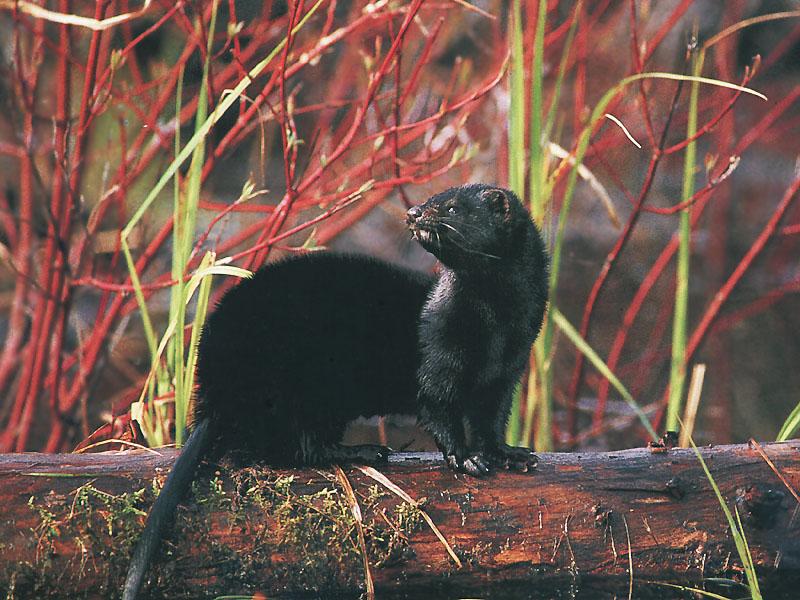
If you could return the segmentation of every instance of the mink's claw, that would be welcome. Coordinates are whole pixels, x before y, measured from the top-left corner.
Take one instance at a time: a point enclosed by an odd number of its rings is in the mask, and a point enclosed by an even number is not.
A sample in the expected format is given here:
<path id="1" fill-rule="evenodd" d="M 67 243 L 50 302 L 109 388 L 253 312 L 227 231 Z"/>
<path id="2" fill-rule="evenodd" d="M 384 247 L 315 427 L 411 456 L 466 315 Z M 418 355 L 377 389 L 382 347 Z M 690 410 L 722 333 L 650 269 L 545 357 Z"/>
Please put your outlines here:
<path id="1" fill-rule="evenodd" d="M 480 453 L 475 453 L 463 459 L 454 454 L 447 454 L 446 461 L 448 465 L 453 471 L 467 474 L 476 477 L 483 477 L 491 473 L 491 468 L 490 463 L 484 455 Z"/>
<path id="2" fill-rule="evenodd" d="M 491 465 L 520 472 L 527 472 L 535 468 L 538 463 L 538 458 L 530 449 L 523 447 L 516 447 L 503 444 L 496 449 L 491 454 Z"/>

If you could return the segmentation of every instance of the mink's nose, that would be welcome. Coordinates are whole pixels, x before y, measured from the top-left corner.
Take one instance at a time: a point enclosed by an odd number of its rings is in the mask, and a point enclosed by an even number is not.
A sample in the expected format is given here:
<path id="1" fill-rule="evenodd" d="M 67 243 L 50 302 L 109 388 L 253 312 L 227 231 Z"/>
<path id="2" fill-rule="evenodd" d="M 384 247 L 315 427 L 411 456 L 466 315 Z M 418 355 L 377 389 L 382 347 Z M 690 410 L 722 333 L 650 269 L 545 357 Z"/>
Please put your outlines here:
<path id="1" fill-rule="evenodd" d="M 412 206 L 407 212 L 407 217 L 406 221 L 410 224 L 416 221 L 422 214 L 422 208 L 419 206 Z"/>

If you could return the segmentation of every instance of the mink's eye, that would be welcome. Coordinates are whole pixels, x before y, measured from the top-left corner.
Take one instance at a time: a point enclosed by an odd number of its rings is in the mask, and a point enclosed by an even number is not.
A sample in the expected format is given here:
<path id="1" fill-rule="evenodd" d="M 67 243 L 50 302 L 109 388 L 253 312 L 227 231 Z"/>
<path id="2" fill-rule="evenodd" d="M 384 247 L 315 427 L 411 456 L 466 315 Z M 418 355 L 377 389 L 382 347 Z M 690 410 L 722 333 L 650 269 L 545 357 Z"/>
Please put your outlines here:
<path id="1" fill-rule="evenodd" d="M 451 205 L 447 207 L 447 212 L 452 215 L 454 215 L 458 213 L 458 210 L 456 205 Z"/>

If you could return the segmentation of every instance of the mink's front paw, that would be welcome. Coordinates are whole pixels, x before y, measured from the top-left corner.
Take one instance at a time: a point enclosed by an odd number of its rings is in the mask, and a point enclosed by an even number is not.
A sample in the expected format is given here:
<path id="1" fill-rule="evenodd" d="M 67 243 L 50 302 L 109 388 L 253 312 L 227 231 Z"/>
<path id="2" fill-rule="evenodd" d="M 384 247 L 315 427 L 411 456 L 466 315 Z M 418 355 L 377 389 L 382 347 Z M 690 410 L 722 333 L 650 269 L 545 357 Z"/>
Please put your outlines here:
<path id="1" fill-rule="evenodd" d="M 530 449 L 523 447 L 516 447 L 503 444 L 501 444 L 488 455 L 492 467 L 510 469 L 515 471 L 526 472 L 535 468 L 538 463 L 538 458 Z"/>
<path id="2" fill-rule="evenodd" d="M 464 457 L 460 457 L 454 453 L 450 453 L 445 456 L 446 461 L 448 465 L 453 471 L 468 474 L 475 477 L 483 477 L 491 473 L 491 468 L 490 463 L 482 453 L 477 453 Z"/>

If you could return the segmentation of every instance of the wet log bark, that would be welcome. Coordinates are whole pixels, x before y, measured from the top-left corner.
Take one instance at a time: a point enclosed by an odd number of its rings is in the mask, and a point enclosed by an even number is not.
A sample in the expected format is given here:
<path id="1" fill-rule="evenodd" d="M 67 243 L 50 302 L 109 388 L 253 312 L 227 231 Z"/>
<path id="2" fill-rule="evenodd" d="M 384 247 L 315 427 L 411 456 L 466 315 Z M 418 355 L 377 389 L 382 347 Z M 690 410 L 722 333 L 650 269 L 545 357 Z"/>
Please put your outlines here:
<path id="1" fill-rule="evenodd" d="M 524 591 L 525 597 L 551 598 L 560 590 L 575 594 L 592 588 L 592 598 L 628 595 L 632 568 L 634 597 L 676 597 L 676 590 L 661 584 L 702 586 L 710 577 L 743 580 L 740 562 L 723 511 L 693 451 L 675 448 L 663 453 L 637 449 L 617 452 L 541 454 L 539 467 L 528 475 L 502 472 L 482 481 L 448 471 L 436 455 L 398 454 L 379 471 L 421 505 L 453 550 L 452 556 L 414 505 L 406 502 L 361 469 L 345 469 L 362 512 L 363 547 L 349 497 L 330 469 L 285 471 L 259 467 L 237 470 L 212 465 L 202 469 L 192 498 L 186 500 L 151 578 L 147 597 L 193 598 L 259 592 L 268 597 L 314 590 L 338 591 L 356 597 L 365 584 L 363 548 L 370 557 L 370 573 L 380 597 L 434 597 L 461 597 Z M 118 594 L 131 548 L 154 494 L 153 480 L 161 481 L 176 454 L 135 451 L 86 455 L 0 454 L 0 588 L 10 597 L 112 597 Z M 794 598 L 800 575 L 800 510 L 788 487 L 800 489 L 800 440 L 762 445 L 774 468 L 752 447 L 742 445 L 702 448 L 702 453 L 730 508 L 738 509 L 761 582 L 773 598 Z"/>

